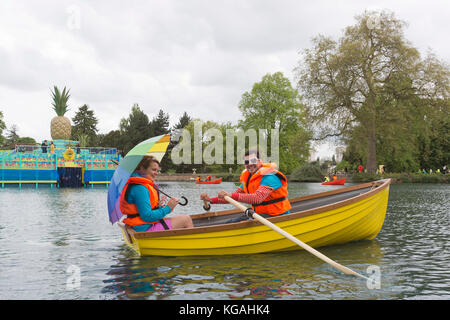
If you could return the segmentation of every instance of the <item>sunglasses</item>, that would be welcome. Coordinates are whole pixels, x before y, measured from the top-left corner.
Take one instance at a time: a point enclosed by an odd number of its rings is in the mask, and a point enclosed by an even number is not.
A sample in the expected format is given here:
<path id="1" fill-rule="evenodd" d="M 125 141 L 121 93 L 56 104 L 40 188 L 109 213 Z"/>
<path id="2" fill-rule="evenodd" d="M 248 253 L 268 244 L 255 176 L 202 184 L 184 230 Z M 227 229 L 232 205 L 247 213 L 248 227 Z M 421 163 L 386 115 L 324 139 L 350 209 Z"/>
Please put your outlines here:
<path id="1" fill-rule="evenodd" d="M 246 165 L 253 164 L 257 164 L 259 159 L 255 158 L 252 158 L 248 160 L 244 160 L 244 164 Z"/>

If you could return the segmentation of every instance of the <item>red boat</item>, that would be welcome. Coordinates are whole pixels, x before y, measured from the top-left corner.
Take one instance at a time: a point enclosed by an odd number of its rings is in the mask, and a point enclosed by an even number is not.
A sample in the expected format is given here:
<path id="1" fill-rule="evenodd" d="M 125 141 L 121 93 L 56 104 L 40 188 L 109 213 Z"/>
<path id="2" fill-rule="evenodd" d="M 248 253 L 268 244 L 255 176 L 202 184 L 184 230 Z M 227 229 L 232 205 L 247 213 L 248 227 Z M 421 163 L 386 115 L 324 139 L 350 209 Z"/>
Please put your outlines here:
<path id="1" fill-rule="evenodd" d="M 218 179 L 207 181 L 196 181 L 196 184 L 220 184 L 222 182 L 222 178 L 218 178 Z"/>
<path id="2" fill-rule="evenodd" d="M 344 185 L 346 180 L 345 178 L 343 179 L 334 180 L 330 181 L 321 183 L 323 185 Z"/>

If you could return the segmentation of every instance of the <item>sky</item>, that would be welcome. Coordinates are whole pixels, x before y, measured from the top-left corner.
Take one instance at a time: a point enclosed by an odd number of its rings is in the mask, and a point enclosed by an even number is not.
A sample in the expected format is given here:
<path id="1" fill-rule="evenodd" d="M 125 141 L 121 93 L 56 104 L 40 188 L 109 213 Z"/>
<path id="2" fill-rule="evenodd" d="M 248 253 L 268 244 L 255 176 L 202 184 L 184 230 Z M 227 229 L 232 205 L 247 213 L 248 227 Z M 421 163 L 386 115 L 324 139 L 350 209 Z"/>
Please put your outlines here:
<path id="1" fill-rule="evenodd" d="M 71 119 L 81 105 L 87 104 L 99 120 L 99 133 L 106 133 L 119 128 L 120 119 L 128 117 L 134 102 L 152 119 L 161 109 L 170 115 L 171 126 L 175 124 L 185 111 L 192 117 L 221 123 L 229 121 L 235 123 L 242 118 L 238 106 L 243 93 L 247 91 L 266 74 L 281 71 L 295 87 L 295 68 L 300 60 L 300 52 L 312 46 L 311 39 L 320 34 L 338 38 L 346 26 L 355 24 L 355 16 L 367 10 L 387 10 L 395 13 L 396 17 L 407 22 L 405 36 L 424 56 L 430 49 L 442 60 L 450 63 L 450 44 L 448 40 L 450 9 L 450 1 L 416 1 L 412 0 L 368 1 L 239 0 L 215 1 L 186 0 L 136 1 L 99 0 L 95 1 L 49 1 L 1 0 L 0 5 L 0 107 L 8 130 L 13 125 L 17 126 L 19 135 L 32 137 L 39 142 L 50 138 L 50 121 L 55 115 L 51 105 L 51 91 L 54 86 L 70 88 L 69 110 L 66 116 Z M 334 145 L 324 144 L 316 147 L 319 157 L 334 152 Z"/>

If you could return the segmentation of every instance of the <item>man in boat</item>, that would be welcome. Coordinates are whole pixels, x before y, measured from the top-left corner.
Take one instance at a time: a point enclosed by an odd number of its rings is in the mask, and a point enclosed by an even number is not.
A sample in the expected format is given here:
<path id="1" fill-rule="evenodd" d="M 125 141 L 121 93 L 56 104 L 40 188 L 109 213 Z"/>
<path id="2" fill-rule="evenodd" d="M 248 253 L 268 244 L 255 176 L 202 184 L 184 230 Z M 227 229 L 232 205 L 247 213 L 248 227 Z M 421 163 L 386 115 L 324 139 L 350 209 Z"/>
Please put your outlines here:
<path id="1" fill-rule="evenodd" d="M 201 193 L 200 200 L 208 201 L 213 204 L 225 204 L 229 203 L 223 198 L 227 195 L 237 201 L 250 204 L 252 205 L 252 209 L 263 217 L 271 217 L 290 213 L 291 205 L 287 198 L 288 194 L 287 187 L 287 179 L 283 173 L 275 169 L 276 164 L 263 164 L 261 159 L 257 150 L 253 150 L 245 152 L 245 159 L 244 163 L 245 169 L 242 173 L 240 178 L 241 184 L 234 193 L 229 193 L 223 190 L 219 192 L 217 197 L 212 198 L 206 193 Z M 247 219 L 246 215 L 239 218 L 228 221 L 235 222 Z"/>
<path id="2" fill-rule="evenodd" d="M 330 179 L 328 175 L 324 177 L 324 181 L 325 180 L 324 182 L 328 182 L 330 181 Z"/>
<path id="3" fill-rule="evenodd" d="M 165 206 L 161 207 L 159 192 L 158 188 L 155 182 L 156 177 L 159 173 L 160 162 L 152 156 L 144 156 L 124 187 L 120 197 L 120 208 L 123 214 L 128 216 L 122 221 L 133 228 L 136 232 L 155 231 L 184 228 L 193 228 L 192 218 L 188 215 L 180 215 L 169 218 L 163 218 L 173 210 L 179 201 L 172 197 Z"/>

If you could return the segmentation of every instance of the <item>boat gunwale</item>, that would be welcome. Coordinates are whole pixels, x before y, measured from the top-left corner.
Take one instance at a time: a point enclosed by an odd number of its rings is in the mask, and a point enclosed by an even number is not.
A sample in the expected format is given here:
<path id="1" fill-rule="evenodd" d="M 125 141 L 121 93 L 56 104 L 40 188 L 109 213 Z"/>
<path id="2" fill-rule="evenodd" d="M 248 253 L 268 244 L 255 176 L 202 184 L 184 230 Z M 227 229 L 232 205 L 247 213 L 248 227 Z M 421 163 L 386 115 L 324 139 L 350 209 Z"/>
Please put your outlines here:
<path id="1" fill-rule="evenodd" d="M 287 215 L 279 216 L 268 218 L 272 223 L 276 223 L 300 218 L 321 213 L 359 202 L 376 194 L 387 188 L 391 184 L 391 179 L 384 179 L 366 183 L 314 194 L 289 199 L 291 203 L 294 203 L 307 200 L 321 198 L 334 195 L 365 188 L 372 187 L 371 190 L 344 200 L 334 202 L 330 204 L 309 209 L 291 213 Z M 137 239 L 162 238 L 181 235 L 187 235 L 221 231 L 234 230 L 248 228 L 262 225 L 258 220 L 248 220 L 239 222 L 189 228 L 158 231 L 153 231 L 137 232 L 130 227 L 126 226 L 129 235 Z M 192 220 L 225 215 L 242 212 L 238 209 L 232 209 L 221 211 L 211 212 L 191 215 Z"/>

